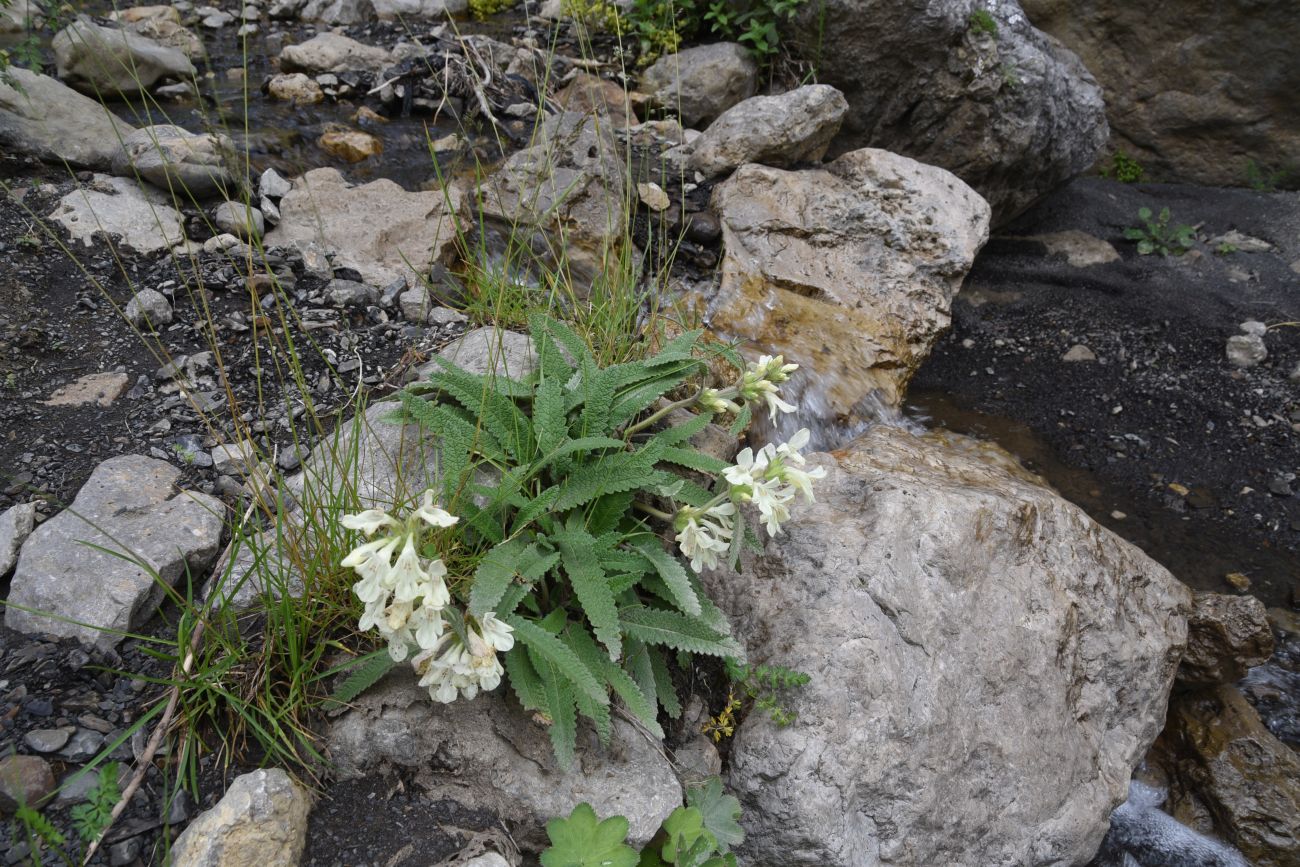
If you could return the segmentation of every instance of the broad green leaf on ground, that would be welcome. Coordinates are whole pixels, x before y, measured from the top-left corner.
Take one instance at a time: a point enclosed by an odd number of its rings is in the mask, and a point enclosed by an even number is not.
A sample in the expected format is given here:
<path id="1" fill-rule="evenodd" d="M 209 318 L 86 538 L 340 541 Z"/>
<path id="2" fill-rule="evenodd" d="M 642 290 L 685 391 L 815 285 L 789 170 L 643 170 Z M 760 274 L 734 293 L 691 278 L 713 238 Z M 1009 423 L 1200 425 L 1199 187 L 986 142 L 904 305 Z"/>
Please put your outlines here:
<path id="1" fill-rule="evenodd" d="M 741 804 L 735 796 L 725 793 L 720 779 L 714 776 L 704 784 L 687 788 L 686 803 L 700 811 L 704 827 L 716 838 L 718 851 L 725 853 L 742 842 L 744 838 L 744 832 L 738 821 L 741 814 Z"/>
<path id="2" fill-rule="evenodd" d="M 568 818 L 557 818 L 547 822 L 546 831 L 552 845 L 540 857 L 543 867 L 637 867 L 638 853 L 624 842 L 629 829 L 628 819 L 617 815 L 599 822 L 590 804 L 583 803 L 576 806 Z"/>

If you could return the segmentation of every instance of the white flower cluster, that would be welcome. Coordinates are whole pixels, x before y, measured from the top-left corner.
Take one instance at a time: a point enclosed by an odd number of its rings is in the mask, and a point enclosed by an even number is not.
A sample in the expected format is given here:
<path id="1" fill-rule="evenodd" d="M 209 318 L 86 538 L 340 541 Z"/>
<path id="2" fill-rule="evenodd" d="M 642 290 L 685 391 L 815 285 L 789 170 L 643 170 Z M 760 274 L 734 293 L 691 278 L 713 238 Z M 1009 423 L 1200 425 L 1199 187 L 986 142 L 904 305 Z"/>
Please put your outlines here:
<path id="1" fill-rule="evenodd" d="M 358 626 L 363 631 L 374 629 L 387 639 L 390 657 L 397 662 L 407 659 L 413 647 L 420 649 L 412 662 L 433 699 L 448 702 L 461 695 L 471 699 L 479 690 L 490 691 L 499 685 L 503 669 L 495 654 L 513 647 L 512 628 L 488 614 L 475 623 L 459 610 L 448 611 L 453 602 L 445 580 L 448 568 L 440 558 L 427 559 L 420 555 L 420 539 L 428 530 L 453 526 L 459 519 L 434 504 L 432 491 L 426 491 L 421 505 L 402 522 L 377 508 L 343 516 L 341 525 L 370 537 L 383 529 L 389 532 L 357 546 L 342 561 L 342 566 L 354 570 L 360 579 L 352 588 L 365 607 Z M 448 627 L 449 617 L 464 625 L 462 630 Z"/>
<path id="2" fill-rule="evenodd" d="M 748 362 L 746 370 L 735 385 L 722 389 L 705 388 L 697 400 L 698 404 L 708 412 L 739 414 L 742 404 L 762 402 L 766 404 L 771 420 L 775 421 L 777 414 L 794 412 L 796 407 L 781 399 L 778 386 L 788 380 L 792 372 L 798 368 L 797 364 L 786 364 L 780 355 L 774 357 L 764 355 L 756 362 Z"/>
<path id="3" fill-rule="evenodd" d="M 802 468 L 807 461 L 800 452 L 809 442 L 810 432 L 802 428 L 787 443 L 766 445 L 757 452 L 747 447 L 737 455 L 736 464 L 726 469 L 723 474 L 729 489 L 717 498 L 718 502 L 701 507 L 682 507 L 675 516 L 676 541 L 697 572 L 703 568 L 715 568 L 721 555 L 727 552 L 736 533 L 737 504 L 751 502 L 757 507 L 769 534 L 774 537 L 790 515 L 789 507 L 798 493 L 802 494 L 806 502 L 813 502 L 812 481 L 825 478 L 826 470 L 820 466 L 809 471 Z"/>

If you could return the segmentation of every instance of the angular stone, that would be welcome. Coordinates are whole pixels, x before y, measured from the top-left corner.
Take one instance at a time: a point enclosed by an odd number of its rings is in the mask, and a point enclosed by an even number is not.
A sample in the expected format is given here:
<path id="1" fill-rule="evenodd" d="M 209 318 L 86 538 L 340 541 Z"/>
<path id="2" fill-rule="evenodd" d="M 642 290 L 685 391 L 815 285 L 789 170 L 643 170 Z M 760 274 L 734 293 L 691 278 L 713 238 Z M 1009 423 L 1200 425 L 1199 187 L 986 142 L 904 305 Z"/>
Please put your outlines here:
<path id="1" fill-rule="evenodd" d="M 200 814 L 177 839 L 171 850 L 171 863 L 188 867 L 239 867 L 243 865 L 297 865 L 305 849 L 308 818 L 312 804 L 311 793 L 279 768 L 259 770 L 237 777 L 216 806 Z"/>
<path id="2" fill-rule="evenodd" d="M 1272 734 L 1235 686 L 1223 686 L 1177 695 L 1170 705 L 1168 724 L 1160 745 L 1171 776 L 1169 812 L 1176 818 L 1201 832 L 1212 832 L 1235 845 L 1255 867 L 1290 867 L 1300 862 L 1300 757 Z"/>
<path id="3" fill-rule="evenodd" d="M 287 101 L 302 105 L 318 104 L 324 100 L 323 90 L 315 80 L 303 73 L 289 73 L 275 75 L 266 85 L 268 95 L 277 100 Z"/>
<path id="4" fill-rule="evenodd" d="M 79 15 L 75 21 L 56 34 L 52 42 L 59 77 L 75 88 L 94 97 L 136 93 L 150 88 L 164 78 L 192 79 L 196 73 L 194 66 L 184 52 L 123 29 L 115 29 L 99 25 L 87 16 Z"/>
<path id="5" fill-rule="evenodd" d="M 797 719 L 783 728 L 757 712 L 743 720 L 730 746 L 729 789 L 741 799 L 747 838 L 739 854 L 744 863 L 789 865 L 910 864 L 922 865 L 1083 864 L 1097 851 L 1111 811 L 1125 799 L 1132 770 L 1161 729 L 1166 701 L 1184 645 L 1190 593 L 1164 568 L 1066 502 L 997 447 L 942 432 L 922 436 L 879 425 L 844 449 L 808 459 L 829 473 L 815 485 L 817 501 L 800 507 L 761 555 L 745 555 L 742 574 L 708 573 L 704 582 L 747 645 L 751 663 L 790 666 L 812 677 L 785 702 Z"/>
<path id="6" fill-rule="evenodd" d="M 939 0 L 902 4 L 864 0 L 823 0 L 802 5 L 785 31 L 792 44 L 817 61 L 818 80 L 840 88 L 851 106 L 837 147 L 877 147 L 952 171 L 990 202 L 996 224 L 1007 221 L 1050 190 L 1094 165 L 1109 136 L 1102 91 L 1078 57 L 1030 24 L 1016 0 L 976 4 L 970 0 Z M 993 30 L 980 25 L 975 10 L 986 12 Z M 1199 91 L 1182 89 L 1192 100 Z"/>
<path id="7" fill-rule="evenodd" d="M 613 81 L 589 74 L 579 72 L 572 81 L 556 94 L 555 101 L 563 110 L 580 113 L 605 115 L 618 129 L 639 123 L 635 110 L 631 107 L 627 90 Z"/>
<path id="8" fill-rule="evenodd" d="M 37 528 L 22 547 L 5 614 L 5 626 L 23 632 L 47 632 L 109 647 L 117 645 L 122 636 L 101 630 L 130 630 L 151 617 L 164 592 L 158 581 L 173 585 L 187 572 L 197 578 L 212 561 L 220 539 L 224 509 L 219 501 L 207 495 L 175 489 L 181 471 L 164 461 L 133 455 L 109 459 L 97 467 L 69 507 Z M 69 619 L 77 623 L 54 619 L 36 612 L 43 612 Z"/>
<path id="9" fill-rule="evenodd" d="M 587 284 L 599 270 L 617 256 L 616 249 L 627 232 L 627 178 L 620 148 L 607 124 L 592 115 L 565 112 L 548 117 L 539 128 L 533 145 L 514 154 L 481 187 L 483 213 L 515 227 L 533 227 L 547 237 L 546 249 L 564 249 L 572 274 Z"/>
<path id="10" fill-rule="evenodd" d="M 682 790 L 660 748 L 623 719 L 615 717 L 610 748 L 601 748 L 594 738 L 584 739 L 569 770 L 558 767 L 546 731 L 500 689 L 472 700 L 441 704 L 433 702 L 408 667 L 403 666 L 355 702 L 355 708 L 333 724 L 327 738 L 330 755 L 343 778 L 357 778 L 373 772 L 384 763 L 414 770 L 421 785 L 432 799 L 450 798 L 471 808 L 488 809 L 510 825 L 513 838 L 534 845 L 546 839 L 541 827 L 551 818 L 568 815 L 579 802 L 599 804 L 602 815 L 623 815 L 629 820 L 631 845 L 643 845 L 682 801 Z"/>
<path id="11" fill-rule="evenodd" d="M 1196 593 L 1188 622 L 1188 643 L 1178 675 L 1181 683 L 1211 685 L 1234 682 L 1245 676 L 1249 668 L 1267 662 L 1274 650 L 1274 640 L 1266 609 L 1262 602 L 1252 596 L 1234 596 L 1212 593 Z"/>
<path id="12" fill-rule="evenodd" d="M 120 148 L 120 141 L 131 134 L 135 128 L 118 118 L 100 102 L 76 92 L 57 80 L 19 67 L 11 67 L 5 72 L 13 84 L 0 77 L 0 151 L 32 155 L 45 162 L 61 166 L 66 163 L 75 168 L 108 170 Z"/>
<path id="13" fill-rule="evenodd" d="M 280 53 L 280 68 L 286 72 L 303 72 L 311 74 L 344 72 L 350 70 L 375 70 L 389 63 L 391 59 L 389 52 L 381 48 L 365 45 L 341 34 L 326 32 L 317 35 L 299 44 L 286 46 Z"/>
<path id="14" fill-rule="evenodd" d="M 20 503 L 0 514 L 0 576 L 6 575 L 15 564 L 20 547 L 35 527 L 36 503 Z"/>
<path id="15" fill-rule="evenodd" d="M 753 164 L 744 166 L 714 191 L 713 208 L 722 222 L 724 251 L 720 289 L 709 305 L 711 327 L 721 335 L 743 339 L 754 352 L 785 355 L 805 368 L 798 375 L 826 398 L 818 413 L 851 418 L 862 400 L 875 392 L 886 404 L 899 405 L 906 384 L 950 322 L 950 306 L 975 255 L 988 237 L 989 209 L 984 200 L 952 174 L 884 151 L 866 149 L 845 154 L 821 170 L 790 172 Z"/>
<path id="16" fill-rule="evenodd" d="M 468 8 L 467 0 L 305 0 L 296 0 L 296 5 L 301 8 L 298 14 L 303 21 L 318 21 L 332 25 L 361 23 L 376 20 L 387 20 L 443 17 L 448 14 L 457 15 L 466 12 Z"/>
<path id="17" fill-rule="evenodd" d="M 693 144 L 687 166 L 709 177 L 724 174 L 747 162 L 779 167 L 820 160 L 839 129 L 848 107 L 843 95 L 833 87 L 820 84 L 804 86 L 780 95 L 751 97 L 728 110 L 715 120 Z"/>
<path id="18" fill-rule="evenodd" d="M 693 127 L 713 119 L 740 102 L 754 96 L 758 85 L 758 68 L 743 46 L 736 43 L 717 43 L 689 48 L 675 54 L 663 55 L 642 73 L 641 83 L 643 89 L 650 92 L 662 107 L 678 112 L 683 126 Z"/>
<path id="19" fill-rule="evenodd" d="M 150 6 L 133 7 L 110 13 L 108 18 L 117 22 L 124 29 L 162 45 L 179 50 L 192 60 L 206 58 L 206 52 L 200 38 L 182 25 L 179 10 L 170 5 L 154 5 Z"/>
<path id="20" fill-rule="evenodd" d="M 1065 230 L 1065 231 L 1035 236 L 1031 239 L 1043 243 L 1049 255 L 1063 255 L 1070 266 L 1083 268 L 1118 261 L 1121 257 L 1113 245 L 1106 241 L 1079 230 Z"/>
<path id="21" fill-rule="evenodd" d="M 89 374 L 55 390 L 42 404 L 49 406 L 78 406 L 94 403 L 101 407 L 108 407 L 125 392 L 130 380 L 125 372 L 106 372 L 102 373 Z"/>
<path id="22" fill-rule="evenodd" d="M 133 294 L 124 309 L 124 316 L 132 325 L 143 330 L 155 330 L 162 326 L 170 324 L 173 318 L 173 310 L 168 299 L 155 289 L 143 289 Z"/>
<path id="23" fill-rule="evenodd" d="M 345 129 L 337 129 L 325 132 L 318 138 L 318 145 L 326 152 L 339 157 L 350 163 L 356 163 L 383 153 L 383 146 L 381 140 L 370 134 L 359 130 Z"/>
<path id="24" fill-rule="evenodd" d="M 141 128 L 123 140 L 121 152 L 114 159 L 113 173 L 127 177 L 140 177 L 162 190 L 168 191 L 185 204 L 193 198 L 204 198 L 221 192 L 235 196 L 239 187 L 236 177 L 229 167 L 237 162 L 236 151 L 230 139 L 223 135 L 190 132 L 178 126 L 164 124 Z"/>
<path id="25" fill-rule="evenodd" d="M 0 812 L 11 814 L 20 806 L 39 807 L 54 793 L 55 781 L 50 764 L 40 757 L 27 755 L 8 755 L 0 759 Z"/>
<path id="26" fill-rule="evenodd" d="M 299 497 L 306 487 L 309 493 L 336 490 L 341 484 L 356 492 L 359 508 L 377 507 L 385 510 L 416 501 L 425 489 L 436 486 L 440 478 L 436 438 L 416 424 L 398 424 L 387 419 L 396 410 L 396 403 L 386 402 L 371 404 L 364 414 L 341 425 L 335 438 L 317 447 L 304 466 L 304 472 L 290 480 L 289 487 Z M 440 355 L 472 373 L 506 375 L 517 379 L 534 371 L 537 362 L 528 336 L 488 327 L 468 332 L 444 348 Z M 424 378 L 436 365 L 432 361 L 417 369 L 417 377 Z"/>
<path id="27" fill-rule="evenodd" d="M 265 221 L 263 215 L 259 209 L 238 202 L 226 201 L 217 206 L 213 213 L 213 222 L 221 231 L 232 234 L 242 239 L 251 241 L 261 237 L 265 229 Z"/>
<path id="28" fill-rule="evenodd" d="M 45 21 L 45 15 L 39 0 L 13 0 L 9 4 L 0 6 L 0 33 L 10 33 L 14 34 L 23 33 L 40 26 Z"/>
<path id="29" fill-rule="evenodd" d="M 280 202 L 281 222 L 264 238 L 267 246 L 298 246 L 302 248 L 314 243 L 336 251 L 335 266 L 356 269 L 367 283 L 383 286 L 405 276 L 410 284 L 417 282 L 433 262 L 446 262 L 454 255 L 456 235 L 455 214 L 461 207 L 461 193 L 455 188 L 425 192 L 409 192 L 390 180 L 382 179 L 352 187 L 335 168 L 313 169 L 298 179 Z"/>
<path id="30" fill-rule="evenodd" d="M 171 206 L 169 198 L 158 191 L 144 188 L 132 179 L 95 174 L 92 182 L 65 195 L 49 217 L 65 227 L 73 240 L 81 240 L 87 248 L 93 245 L 96 237 L 102 234 L 118 237 L 123 246 L 144 254 L 154 253 L 184 242 L 183 222 L 179 213 Z"/>

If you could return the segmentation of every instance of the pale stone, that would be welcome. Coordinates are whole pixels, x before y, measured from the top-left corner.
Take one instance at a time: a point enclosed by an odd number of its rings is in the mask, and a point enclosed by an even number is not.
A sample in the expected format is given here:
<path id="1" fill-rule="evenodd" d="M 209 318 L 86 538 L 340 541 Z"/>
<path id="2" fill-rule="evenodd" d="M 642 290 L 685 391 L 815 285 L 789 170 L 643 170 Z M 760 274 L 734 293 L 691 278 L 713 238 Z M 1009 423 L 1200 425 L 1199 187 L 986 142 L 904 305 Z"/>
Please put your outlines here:
<path id="1" fill-rule="evenodd" d="M 217 805 L 199 815 L 177 839 L 171 850 L 171 863 L 179 867 L 253 867 L 257 865 L 298 865 L 305 848 L 308 819 L 312 804 L 311 793 L 279 768 L 255 770 L 236 778 Z"/>
<path id="2" fill-rule="evenodd" d="M 1049 255 L 1063 255 L 1070 266 L 1083 268 L 1118 261 L 1122 258 L 1113 245 L 1108 242 L 1082 231 L 1076 230 L 1065 231 L 1035 236 L 1031 238 L 1044 244 Z"/>
<path id="3" fill-rule="evenodd" d="M 36 503 L 20 503 L 0 514 L 0 576 L 6 575 L 15 565 L 20 547 L 35 527 Z"/>
<path id="4" fill-rule="evenodd" d="M 782 167 L 821 160 L 840 126 L 848 107 L 843 95 L 833 87 L 820 84 L 804 86 L 778 96 L 755 96 L 740 103 L 719 116 L 691 146 L 693 150 L 687 162 L 689 168 L 710 177 L 724 174 L 747 162 Z"/>
<path id="5" fill-rule="evenodd" d="M 196 75 L 196 69 L 184 52 L 123 29 L 113 29 L 96 24 L 89 17 L 82 15 L 56 35 L 52 42 L 59 77 L 75 88 L 95 97 L 136 93 L 151 87 L 160 80 L 167 78 L 190 79 Z"/>
<path id="6" fill-rule="evenodd" d="M 280 53 L 280 66 L 284 72 L 335 73 L 351 70 L 375 70 L 390 62 L 390 54 L 385 49 L 365 45 L 341 34 L 326 32 L 317 35 L 299 44 L 286 46 Z"/>
<path id="7" fill-rule="evenodd" d="M 0 76 L 0 149 L 11 153 L 30 154 L 48 163 L 100 170 L 108 170 L 121 147 L 120 142 L 134 131 L 134 127 L 119 119 L 99 101 L 80 94 L 55 79 L 18 67 L 10 67 L 6 73 L 10 81 Z"/>
<path id="8" fill-rule="evenodd" d="M 172 207 L 168 198 L 158 191 L 144 188 L 133 180 L 96 174 L 90 184 L 72 191 L 63 197 L 49 217 L 66 228 L 72 239 L 83 242 L 86 247 L 92 246 L 97 235 L 102 234 L 119 237 L 121 245 L 147 255 L 184 242 L 183 223 L 180 214 Z"/>
<path id="9" fill-rule="evenodd" d="M 758 68 L 744 47 L 736 43 L 717 43 L 692 47 L 675 54 L 667 54 L 657 60 L 642 73 L 641 84 L 662 107 L 678 112 L 684 126 L 695 126 L 710 121 L 740 102 L 755 95 L 758 85 Z"/>
<path id="10" fill-rule="evenodd" d="M 128 375 L 123 372 L 105 372 L 86 375 L 56 390 L 42 403 L 47 406 L 80 406 L 93 403 L 101 407 L 109 406 L 124 393 L 130 382 Z"/>
<path id="11" fill-rule="evenodd" d="M 183 203 L 220 193 L 235 194 L 239 190 L 236 176 L 229 166 L 238 164 L 237 152 L 230 138 L 220 134 L 192 133 L 182 127 L 164 124 L 145 127 L 135 131 L 123 141 L 121 151 L 115 156 L 113 170 L 115 174 L 133 178 L 137 175 L 160 189 L 170 193 Z"/>
<path id="12" fill-rule="evenodd" d="M 273 76 L 267 84 L 267 93 L 274 99 L 293 102 L 300 105 L 307 105 L 319 103 L 324 100 L 324 94 L 322 89 L 316 81 L 304 73 L 284 73 Z"/>

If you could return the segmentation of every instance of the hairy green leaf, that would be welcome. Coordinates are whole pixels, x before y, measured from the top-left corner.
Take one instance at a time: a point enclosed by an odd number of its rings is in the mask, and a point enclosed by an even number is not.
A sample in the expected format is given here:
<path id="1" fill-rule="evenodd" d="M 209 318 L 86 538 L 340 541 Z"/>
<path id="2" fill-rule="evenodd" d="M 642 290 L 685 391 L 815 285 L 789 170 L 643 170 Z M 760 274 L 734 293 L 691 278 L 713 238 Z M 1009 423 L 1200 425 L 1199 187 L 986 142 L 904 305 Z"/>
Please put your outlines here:
<path id="1" fill-rule="evenodd" d="M 639 854 L 624 843 L 629 829 L 628 820 L 621 816 L 614 816 L 598 822 L 595 812 L 589 804 L 583 803 L 575 807 L 568 818 L 557 818 L 548 822 L 545 829 L 552 845 L 539 857 L 543 867 L 637 867 Z"/>
<path id="2" fill-rule="evenodd" d="M 395 665 L 386 648 L 374 652 L 360 659 L 357 666 L 336 688 L 331 695 L 327 704 L 334 707 L 340 707 L 350 703 L 381 680 Z"/>
<path id="3" fill-rule="evenodd" d="M 665 550 L 657 539 L 642 541 L 636 546 L 638 551 L 649 560 L 671 593 L 673 603 L 685 613 L 698 618 L 702 612 L 701 604 L 684 566 L 672 554 Z"/>
<path id="4" fill-rule="evenodd" d="M 504 619 L 514 630 L 515 638 L 552 665 L 582 692 L 595 701 L 602 703 L 608 703 L 608 696 L 595 674 L 582 663 L 569 647 L 553 634 L 545 630 L 535 622 L 524 618 L 515 613 Z"/>
<path id="5" fill-rule="evenodd" d="M 552 540 L 559 548 L 562 555 L 561 565 L 567 575 L 585 615 L 594 628 L 596 636 L 607 648 L 611 659 L 617 660 L 621 654 L 621 634 L 615 601 L 596 550 L 597 542 L 585 531 L 572 530 L 556 535 Z"/>
<path id="6" fill-rule="evenodd" d="M 516 565 L 522 552 L 528 546 L 523 539 L 513 538 L 498 544 L 485 554 L 476 569 L 470 592 L 469 609 L 474 616 L 480 617 L 495 610 L 517 573 Z"/>
<path id="7" fill-rule="evenodd" d="M 718 851 L 724 853 L 743 842 L 745 834 L 739 823 L 741 812 L 741 806 L 737 797 L 724 793 L 721 780 L 715 776 L 701 785 L 687 787 L 686 800 L 688 805 L 700 811 L 703 825 L 716 839 Z"/>

